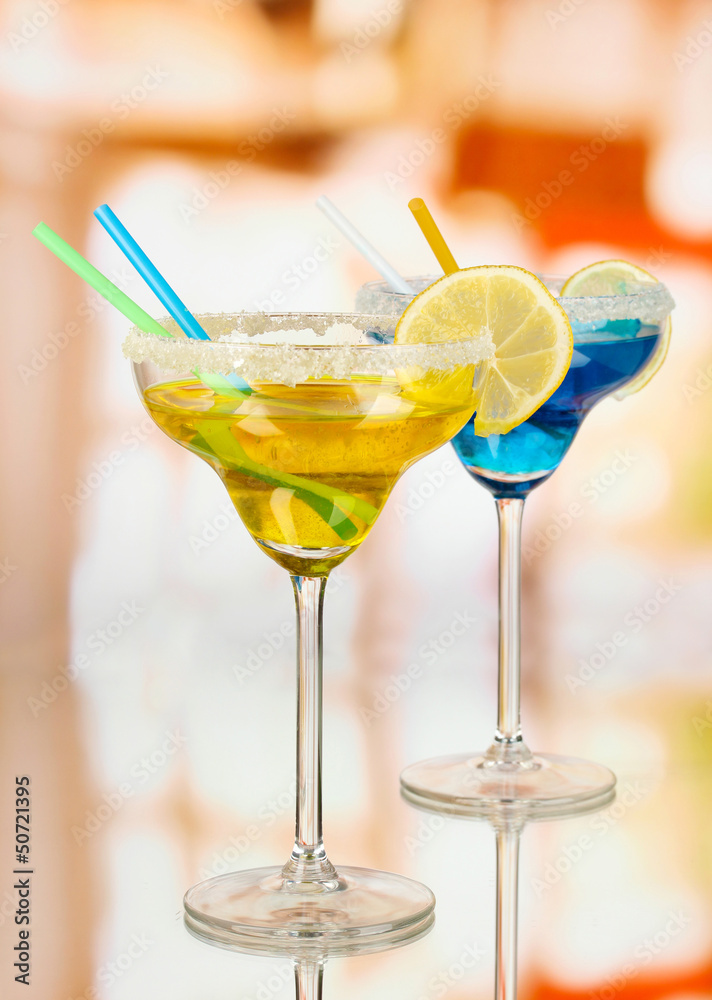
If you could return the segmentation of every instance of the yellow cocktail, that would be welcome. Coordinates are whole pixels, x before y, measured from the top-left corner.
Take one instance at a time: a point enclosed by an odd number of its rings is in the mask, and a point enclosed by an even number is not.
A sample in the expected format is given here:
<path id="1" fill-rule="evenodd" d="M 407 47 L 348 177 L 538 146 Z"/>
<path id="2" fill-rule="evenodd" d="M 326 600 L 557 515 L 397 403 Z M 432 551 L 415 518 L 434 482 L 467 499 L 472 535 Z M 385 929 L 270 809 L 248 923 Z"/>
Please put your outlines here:
<path id="1" fill-rule="evenodd" d="M 397 378 L 386 376 L 358 376 L 350 380 L 316 380 L 291 387 L 274 384 L 253 386 L 254 392 L 245 398 L 235 398 L 213 391 L 196 378 L 163 383 L 144 389 L 144 401 L 154 419 L 164 432 L 211 463 L 221 477 L 242 520 L 262 549 L 292 574 L 325 575 L 363 541 L 398 478 L 414 461 L 448 441 L 470 418 L 473 403 L 461 401 L 437 409 L 404 396 Z"/>
<path id="2" fill-rule="evenodd" d="M 327 945 L 331 954 L 388 946 L 423 932 L 431 925 L 434 896 L 425 886 L 394 874 L 332 865 L 323 845 L 321 809 L 322 670 L 322 610 L 327 574 L 364 540 L 400 476 L 413 462 L 444 444 L 464 426 L 475 408 L 474 381 L 478 363 L 493 353 L 488 332 L 463 333 L 463 340 L 400 346 L 393 343 L 395 322 L 389 317 L 239 314 L 198 318 L 212 340 L 189 341 L 132 331 L 125 345 L 142 399 L 154 420 L 169 437 L 207 461 L 219 473 L 244 524 L 260 547 L 292 576 L 298 623 L 297 785 L 296 836 L 291 856 L 284 866 L 232 873 L 195 885 L 185 897 L 186 924 L 199 937 L 231 947 L 276 951 L 285 944 Z"/>

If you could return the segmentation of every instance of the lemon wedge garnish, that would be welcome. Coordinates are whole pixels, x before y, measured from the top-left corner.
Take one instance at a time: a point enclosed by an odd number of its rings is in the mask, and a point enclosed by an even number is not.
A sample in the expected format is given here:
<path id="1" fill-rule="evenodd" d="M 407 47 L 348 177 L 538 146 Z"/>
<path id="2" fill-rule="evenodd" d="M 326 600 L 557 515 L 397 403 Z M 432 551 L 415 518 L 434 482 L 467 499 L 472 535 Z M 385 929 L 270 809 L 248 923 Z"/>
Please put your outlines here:
<path id="1" fill-rule="evenodd" d="M 395 334 L 396 345 L 467 340 L 488 331 L 494 344 L 494 355 L 479 364 L 475 373 L 474 396 L 476 411 L 475 434 L 483 437 L 493 434 L 504 434 L 525 421 L 551 396 L 566 375 L 573 350 L 573 338 L 569 321 L 561 305 L 536 276 L 519 267 L 499 265 L 462 269 L 439 279 L 413 299 L 399 320 Z M 460 369 L 437 378 L 431 372 L 417 383 L 417 395 L 421 402 L 427 403 L 430 392 L 433 404 L 462 392 L 468 373 Z"/>

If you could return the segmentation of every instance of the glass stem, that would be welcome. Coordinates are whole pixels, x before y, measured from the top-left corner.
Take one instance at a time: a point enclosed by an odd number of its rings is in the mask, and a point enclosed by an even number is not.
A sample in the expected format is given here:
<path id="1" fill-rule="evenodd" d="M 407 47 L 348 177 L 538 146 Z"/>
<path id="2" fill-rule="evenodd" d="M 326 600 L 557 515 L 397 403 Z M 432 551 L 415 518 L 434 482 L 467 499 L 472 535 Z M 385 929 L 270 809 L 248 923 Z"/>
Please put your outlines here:
<path id="1" fill-rule="evenodd" d="M 296 1000 L 321 1000 L 324 967 L 322 961 L 309 959 L 297 959 L 295 964 Z"/>
<path id="2" fill-rule="evenodd" d="M 518 922 L 518 873 L 520 829 L 509 826 L 496 829 L 496 848 L 497 870 L 495 991 L 495 1000 L 516 1000 L 517 990 L 517 944 Z"/>
<path id="3" fill-rule="evenodd" d="M 521 561 L 521 528 L 524 505 L 524 498 L 496 498 L 499 526 L 499 659 L 498 682 L 498 721 L 494 741 L 487 753 L 488 761 L 499 764 L 520 764 L 531 758 L 531 753 L 523 741 L 520 723 Z"/>
<path id="4" fill-rule="evenodd" d="M 323 650 L 323 604 L 327 578 L 295 576 L 292 580 L 296 600 L 298 653 L 297 660 L 298 687 L 297 698 L 297 787 L 295 844 L 290 859 L 283 869 L 283 875 L 289 883 L 330 882 L 337 879 L 336 871 L 327 858 L 323 842 L 322 823 L 322 674 Z"/>

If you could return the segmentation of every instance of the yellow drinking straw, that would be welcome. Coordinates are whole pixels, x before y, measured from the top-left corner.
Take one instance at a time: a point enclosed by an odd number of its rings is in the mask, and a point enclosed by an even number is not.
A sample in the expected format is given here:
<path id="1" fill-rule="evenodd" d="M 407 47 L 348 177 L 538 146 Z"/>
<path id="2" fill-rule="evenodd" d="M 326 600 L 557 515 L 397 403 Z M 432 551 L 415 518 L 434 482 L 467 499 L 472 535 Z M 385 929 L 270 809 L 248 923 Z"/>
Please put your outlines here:
<path id="1" fill-rule="evenodd" d="M 438 262 L 446 275 L 453 273 L 459 269 L 453 256 L 423 199 L 419 198 L 414 198 L 409 201 L 408 206 L 431 248 Z"/>

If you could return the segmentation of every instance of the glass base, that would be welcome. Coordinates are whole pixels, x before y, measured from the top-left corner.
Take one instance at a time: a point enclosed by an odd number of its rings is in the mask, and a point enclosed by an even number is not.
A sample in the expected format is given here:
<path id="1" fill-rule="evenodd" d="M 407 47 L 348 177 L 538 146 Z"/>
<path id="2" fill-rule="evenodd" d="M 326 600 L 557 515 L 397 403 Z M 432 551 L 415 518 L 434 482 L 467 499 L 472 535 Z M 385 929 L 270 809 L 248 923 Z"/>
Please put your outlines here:
<path id="1" fill-rule="evenodd" d="M 340 868 L 335 881 L 295 883 L 286 881 L 281 868 L 271 867 L 232 873 L 207 880 L 189 889 L 184 898 L 186 928 L 201 940 L 228 949 L 256 954 L 296 954 L 308 949 L 323 955 L 340 956 L 390 948 L 422 935 L 433 924 L 434 894 L 424 885 L 399 875 L 372 870 L 348 867 Z"/>
<path id="2" fill-rule="evenodd" d="M 490 755 L 483 753 L 434 758 L 410 766 L 401 773 L 401 790 L 405 799 L 414 805 L 427 810 L 468 817 L 492 817 L 504 809 L 516 809 L 527 819 L 570 815 L 600 807 L 614 798 L 616 776 L 606 767 L 580 759 L 535 753 L 522 761 L 494 761 Z"/>

